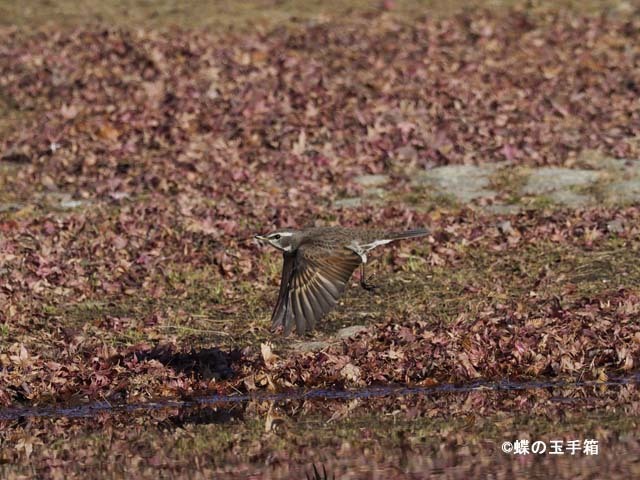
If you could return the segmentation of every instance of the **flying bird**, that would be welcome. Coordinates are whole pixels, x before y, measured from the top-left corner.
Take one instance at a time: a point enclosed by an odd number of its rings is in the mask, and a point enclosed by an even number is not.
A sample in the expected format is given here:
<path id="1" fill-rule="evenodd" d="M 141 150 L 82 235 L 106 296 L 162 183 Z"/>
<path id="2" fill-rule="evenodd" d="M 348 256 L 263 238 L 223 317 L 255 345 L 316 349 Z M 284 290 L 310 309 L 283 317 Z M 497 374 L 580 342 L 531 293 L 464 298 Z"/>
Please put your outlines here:
<path id="1" fill-rule="evenodd" d="M 283 265 L 278 299 L 271 318 L 273 330 L 282 327 L 284 335 L 288 335 L 295 326 L 297 334 L 302 335 L 314 328 L 317 322 L 333 308 L 343 293 L 353 272 L 361 265 L 360 285 L 369 291 L 375 287 L 366 282 L 364 269 L 368 252 L 377 247 L 394 241 L 424 236 L 430 233 L 425 229 L 419 229 L 402 232 L 336 227 L 318 227 L 299 230 L 287 228 L 275 231 L 263 236 L 257 234 L 255 238 L 270 245 L 283 252 Z"/>

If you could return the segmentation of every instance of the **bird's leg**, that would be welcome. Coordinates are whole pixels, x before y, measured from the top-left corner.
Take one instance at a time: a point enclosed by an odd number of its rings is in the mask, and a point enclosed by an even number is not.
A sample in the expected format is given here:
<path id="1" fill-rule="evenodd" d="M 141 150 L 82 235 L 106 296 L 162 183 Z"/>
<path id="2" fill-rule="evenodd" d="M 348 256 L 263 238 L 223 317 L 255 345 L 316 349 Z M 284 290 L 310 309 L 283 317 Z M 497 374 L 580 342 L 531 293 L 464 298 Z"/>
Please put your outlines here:
<path id="1" fill-rule="evenodd" d="M 375 291 L 376 287 L 378 286 L 368 283 L 368 282 L 365 275 L 365 263 L 362 263 L 361 265 L 360 284 L 362 288 L 368 291 Z"/>

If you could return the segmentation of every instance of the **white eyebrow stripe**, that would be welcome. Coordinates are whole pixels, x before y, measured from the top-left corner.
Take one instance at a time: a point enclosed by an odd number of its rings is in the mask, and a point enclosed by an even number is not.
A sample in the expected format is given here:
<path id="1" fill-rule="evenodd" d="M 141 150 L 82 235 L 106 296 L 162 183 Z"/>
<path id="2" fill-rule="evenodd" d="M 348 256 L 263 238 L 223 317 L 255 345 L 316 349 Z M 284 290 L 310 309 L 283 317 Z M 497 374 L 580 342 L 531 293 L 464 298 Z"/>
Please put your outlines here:
<path id="1" fill-rule="evenodd" d="M 289 237 L 293 236 L 293 232 L 276 232 L 268 236 L 270 238 L 276 235 L 280 235 L 282 237 Z"/>

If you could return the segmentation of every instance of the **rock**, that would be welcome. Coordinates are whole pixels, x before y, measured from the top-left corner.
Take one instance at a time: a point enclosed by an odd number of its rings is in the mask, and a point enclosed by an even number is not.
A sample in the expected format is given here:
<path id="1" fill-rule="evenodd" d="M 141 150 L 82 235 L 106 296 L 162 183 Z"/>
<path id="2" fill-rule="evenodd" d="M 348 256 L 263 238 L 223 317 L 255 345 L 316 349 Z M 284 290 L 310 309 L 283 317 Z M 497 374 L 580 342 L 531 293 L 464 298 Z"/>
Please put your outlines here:
<path id="1" fill-rule="evenodd" d="M 497 224 L 497 227 L 500 232 L 504 235 L 509 235 L 514 232 L 514 230 L 510 221 L 502 221 Z"/>
<path id="2" fill-rule="evenodd" d="M 522 210 L 522 206 L 515 204 L 493 204 L 489 205 L 482 206 L 482 210 L 497 215 L 514 215 L 518 213 Z"/>
<path id="3" fill-rule="evenodd" d="M 9 202 L 11 203 L 0 203 L 0 213 L 18 211 L 22 209 L 25 205 L 18 203 L 13 203 Z"/>
<path id="4" fill-rule="evenodd" d="M 591 168 L 600 170 L 626 173 L 627 174 L 636 175 L 640 174 L 640 160 L 622 159 L 618 159 L 605 157 L 596 161 L 588 156 L 587 160 L 580 162 L 583 164 Z"/>
<path id="5" fill-rule="evenodd" d="M 374 198 L 384 198 L 382 197 L 386 196 L 387 191 L 381 188 L 367 188 L 364 193 L 367 197 Z"/>
<path id="6" fill-rule="evenodd" d="M 585 149 L 578 155 L 577 162 L 580 166 L 584 166 L 594 170 L 615 169 L 623 167 L 624 160 L 615 159 L 606 155 L 602 152 L 594 149 Z"/>
<path id="7" fill-rule="evenodd" d="M 616 233 L 622 233 L 624 230 L 624 225 L 622 219 L 618 218 L 607 223 L 607 229 L 609 232 Z"/>
<path id="8" fill-rule="evenodd" d="M 323 349 L 327 348 L 331 345 L 330 342 L 324 341 L 309 341 L 307 342 L 303 342 L 297 343 L 292 345 L 293 350 L 301 352 L 312 352 L 319 351 Z"/>
<path id="9" fill-rule="evenodd" d="M 607 185 L 606 192 L 610 200 L 616 203 L 624 202 L 622 203 L 640 201 L 640 178 L 636 178 L 630 180 L 615 182 Z"/>
<path id="10" fill-rule="evenodd" d="M 588 195 L 579 194 L 570 190 L 561 190 L 553 192 L 548 197 L 555 203 L 571 207 L 579 207 L 588 205 L 594 203 L 594 198 Z"/>
<path id="11" fill-rule="evenodd" d="M 50 208 L 62 210 L 69 210 L 73 209 L 89 204 L 90 202 L 86 200 L 76 200 L 72 199 L 71 195 L 67 193 L 59 192 L 48 192 L 43 195 L 42 199 Z"/>
<path id="12" fill-rule="evenodd" d="M 490 184 L 490 176 L 497 168 L 492 165 L 483 166 L 461 165 L 450 165 L 432 169 L 422 173 L 419 177 L 414 180 L 414 185 L 425 186 L 433 186 L 439 189 L 442 193 L 450 195 L 462 202 L 466 203 L 478 198 L 485 198 L 494 196 L 498 193 L 488 188 Z"/>
<path id="13" fill-rule="evenodd" d="M 340 339 L 345 339 L 353 337 L 357 335 L 362 332 L 367 331 L 367 327 L 363 325 L 356 325 L 339 329 L 335 336 Z"/>
<path id="14" fill-rule="evenodd" d="M 378 187 L 386 184 L 390 181 L 390 177 L 388 175 L 380 174 L 373 174 L 371 175 L 362 175 L 355 178 L 354 181 L 364 187 Z"/>
<path id="15" fill-rule="evenodd" d="M 633 14 L 634 10 L 634 6 L 629 2 L 625 1 L 621 1 L 614 4 L 612 8 L 615 13 L 622 16 L 626 17 Z"/>
<path id="16" fill-rule="evenodd" d="M 333 205 L 338 208 L 342 207 L 345 208 L 357 208 L 361 206 L 362 204 L 362 198 L 360 197 L 355 197 L 351 198 L 348 198 L 336 200 Z"/>
<path id="17" fill-rule="evenodd" d="M 544 167 L 531 172 L 527 182 L 522 191 L 525 195 L 538 195 L 561 190 L 566 190 L 572 187 L 588 186 L 598 180 L 600 173 L 596 171 L 590 170 L 575 169 L 551 167 Z"/>
<path id="18" fill-rule="evenodd" d="M 72 209 L 77 208 L 86 204 L 87 202 L 79 200 L 65 200 L 60 202 L 60 208 L 65 209 Z"/>

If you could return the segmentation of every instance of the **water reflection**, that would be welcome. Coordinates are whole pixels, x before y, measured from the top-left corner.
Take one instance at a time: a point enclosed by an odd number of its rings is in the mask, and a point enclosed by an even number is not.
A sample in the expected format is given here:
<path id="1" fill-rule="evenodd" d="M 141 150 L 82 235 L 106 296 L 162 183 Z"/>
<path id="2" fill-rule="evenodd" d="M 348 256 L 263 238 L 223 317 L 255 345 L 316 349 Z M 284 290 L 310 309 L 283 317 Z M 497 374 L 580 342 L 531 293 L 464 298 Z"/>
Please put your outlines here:
<path id="1" fill-rule="evenodd" d="M 166 399 L 138 403 L 118 404 L 102 401 L 73 406 L 50 406 L 27 408 L 11 408 L 0 410 L 0 420 L 9 420 L 24 417 L 90 417 L 103 412 L 133 412 L 139 410 L 155 410 L 169 408 L 193 408 L 209 405 L 237 404 L 252 401 L 267 401 L 274 402 L 290 400 L 331 400 L 348 401 L 354 399 L 371 399 L 385 397 L 393 398 L 418 395 L 427 396 L 439 396 L 480 391 L 494 392 L 511 391 L 545 390 L 566 391 L 570 392 L 570 396 L 556 395 L 549 400 L 560 403 L 585 402 L 584 398 L 580 400 L 575 398 L 576 392 L 585 392 L 596 389 L 605 392 L 608 388 L 640 384 L 640 372 L 603 381 L 532 381 L 527 382 L 509 381 L 490 382 L 480 381 L 464 384 L 445 384 L 426 386 L 374 386 L 350 390 L 334 389 L 294 390 L 277 393 L 260 392 L 253 394 L 213 395 L 186 400 Z"/>
<path id="2" fill-rule="evenodd" d="M 101 403 L 62 409 L 32 409 L 20 417 L 3 412 L 0 431 L 33 438 L 45 431 L 50 438 L 64 438 L 65 454 L 70 458 L 93 445 L 97 451 L 116 455 L 113 445 L 128 445 L 132 440 L 151 456 L 150 462 L 173 465 L 175 477 L 190 476 L 195 465 L 206 465 L 211 478 L 325 478 L 348 479 L 441 478 L 454 479 L 485 478 L 640 478 L 640 446 L 637 433 L 640 422 L 640 399 L 637 374 L 605 382 L 491 382 L 430 387 L 377 387 L 352 391 L 283 392 L 279 394 L 238 395 L 231 397 L 214 396 L 183 401 L 166 401 L 117 406 Z M 598 455 L 566 452 L 562 455 L 548 454 L 552 441 L 570 442 L 597 439 L 599 450 Z M 503 442 L 545 442 L 547 452 L 519 454 L 502 450 Z M 46 453 L 35 450 L 31 457 L 34 463 L 49 461 Z M 7 462 L 19 458 L 17 453 L 8 453 Z M 111 438 L 110 443 L 101 443 L 97 438 Z"/>

